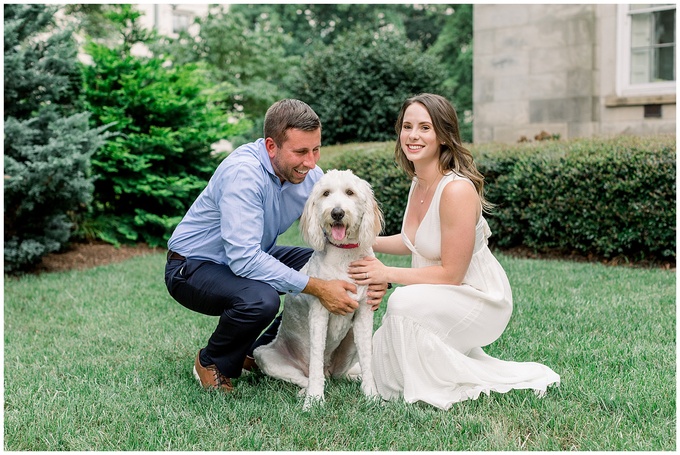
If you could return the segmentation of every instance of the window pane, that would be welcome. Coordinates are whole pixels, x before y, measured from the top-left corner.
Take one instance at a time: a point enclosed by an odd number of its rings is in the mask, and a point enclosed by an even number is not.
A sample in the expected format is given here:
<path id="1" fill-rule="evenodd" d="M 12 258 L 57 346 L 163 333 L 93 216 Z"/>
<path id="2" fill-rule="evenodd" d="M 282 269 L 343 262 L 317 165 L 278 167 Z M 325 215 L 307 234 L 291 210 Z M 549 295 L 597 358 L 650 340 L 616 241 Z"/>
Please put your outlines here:
<path id="1" fill-rule="evenodd" d="M 657 82 L 675 81 L 675 40 L 676 36 L 675 29 L 675 8 L 666 6 L 651 5 L 630 5 L 630 33 L 631 52 L 630 71 L 630 84 L 645 84 Z"/>
<path id="2" fill-rule="evenodd" d="M 675 13 L 674 9 L 669 11 L 664 11 L 655 13 L 656 35 L 655 43 L 660 44 L 675 43 Z"/>
<path id="3" fill-rule="evenodd" d="M 648 14 L 637 14 L 632 16 L 631 47 L 637 47 L 650 46 L 652 42 L 651 31 L 652 30 L 651 23 L 652 15 L 647 13 Z"/>
<path id="4" fill-rule="evenodd" d="M 664 47 L 657 49 L 655 57 L 655 77 L 654 81 L 670 81 L 675 80 L 675 76 L 674 72 L 675 68 L 675 47 Z"/>
<path id="5" fill-rule="evenodd" d="M 631 54 L 631 83 L 636 84 L 645 83 L 649 82 L 650 78 L 649 69 L 650 53 L 650 49 L 644 49 L 642 50 L 633 50 Z"/>
<path id="6" fill-rule="evenodd" d="M 185 30 L 189 28 L 190 22 L 190 18 L 188 15 L 180 13 L 174 13 L 173 16 L 173 32 L 178 33 Z"/>

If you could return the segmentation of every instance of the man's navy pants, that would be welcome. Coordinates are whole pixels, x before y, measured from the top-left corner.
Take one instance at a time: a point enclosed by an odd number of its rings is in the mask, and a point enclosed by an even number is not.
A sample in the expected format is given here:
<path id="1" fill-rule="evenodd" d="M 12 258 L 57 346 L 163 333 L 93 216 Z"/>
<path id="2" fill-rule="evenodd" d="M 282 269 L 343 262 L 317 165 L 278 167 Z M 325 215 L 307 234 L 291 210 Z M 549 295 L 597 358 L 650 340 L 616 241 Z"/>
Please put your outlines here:
<path id="1" fill-rule="evenodd" d="M 169 259 L 166 264 L 165 277 L 166 285 L 171 296 L 185 307 L 205 315 L 220 316 L 217 327 L 199 357 L 204 366 L 214 364 L 225 377 L 235 378 L 240 376 L 244 360 L 256 347 L 270 343 L 275 337 L 282 317 L 277 317 L 280 306 L 279 293 L 270 284 L 236 276 L 228 266 L 207 261 L 191 259 Z M 284 264 L 299 271 L 309 259 L 313 251 L 308 248 L 278 246 L 268 253 Z"/>

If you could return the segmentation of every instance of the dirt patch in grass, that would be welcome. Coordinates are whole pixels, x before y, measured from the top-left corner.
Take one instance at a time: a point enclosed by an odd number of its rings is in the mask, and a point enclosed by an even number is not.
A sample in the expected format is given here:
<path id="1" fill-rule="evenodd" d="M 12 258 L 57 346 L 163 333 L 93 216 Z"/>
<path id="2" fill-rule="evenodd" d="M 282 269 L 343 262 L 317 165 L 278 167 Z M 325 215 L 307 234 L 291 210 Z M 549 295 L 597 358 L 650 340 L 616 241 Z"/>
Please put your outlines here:
<path id="1" fill-rule="evenodd" d="M 122 245 L 118 247 L 102 242 L 94 242 L 90 243 L 75 243 L 66 251 L 45 256 L 36 272 L 53 272 L 71 270 L 80 270 L 111 263 L 121 262 L 135 256 L 164 252 L 165 248 L 152 248 L 143 243 L 132 245 Z M 523 258 L 546 259 L 561 259 L 582 262 L 598 262 L 613 266 L 625 266 L 649 268 L 660 268 L 668 270 L 675 270 L 676 262 L 652 262 L 648 261 L 631 263 L 624 258 L 605 259 L 594 256 L 585 256 L 574 253 L 568 255 L 548 252 L 539 253 L 523 247 L 519 247 L 501 251 L 511 256 Z"/>
<path id="2" fill-rule="evenodd" d="M 564 260 L 578 262 L 583 262 L 600 263 L 612 266 L 624 266 L 640 268 L 659 268 L 667 270 L 676 270 L 676 265 L 675 261 L 653 261 L 649 260 L 632 262 L 627 258 L 623 256 L 619 256 L 611 258 L 606 258 L 591 254 L 585 255 L 575 252 L 567 253 L 556 251 L 548 251 L 538 252 L 526 247 L 514 247 L 512 248 L 499 250 L 508 255 L 520 258 Z"/>
<path id="3" fill-rule="evenodd" d="M 134 245 L 122 245 L 118 247 L 104 242 L 94 242 L 90 243 L 77 243 L 73 244 L 64 252 L 50 254 L 44 257 L 36 272 L 54 272 L 70 270 L 81 270 L 111 263 L 121 262 L 136 256 L 162 252 L 166 250 L 159 248 L 152 248 L 145 244 L 141 243 Z"/>

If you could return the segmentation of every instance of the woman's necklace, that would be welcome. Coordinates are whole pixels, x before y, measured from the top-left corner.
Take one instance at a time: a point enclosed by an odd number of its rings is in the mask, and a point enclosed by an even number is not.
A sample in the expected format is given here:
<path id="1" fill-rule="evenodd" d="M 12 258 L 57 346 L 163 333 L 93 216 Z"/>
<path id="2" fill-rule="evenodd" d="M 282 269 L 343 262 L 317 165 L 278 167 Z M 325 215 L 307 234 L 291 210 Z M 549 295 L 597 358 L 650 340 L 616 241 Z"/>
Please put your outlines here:
<path id="1" fill-rule="evenodd" d="M 434 184 L 440 180 L 440 178 L 438 178 L 427 186 L 425 191 L 420 200 L 420 204 L 423 204 L 429 192 L 430 188 L 434 186 Z M 420 189 L 421 187 L 420 182 L 419 181 L 418 186 Z"/>

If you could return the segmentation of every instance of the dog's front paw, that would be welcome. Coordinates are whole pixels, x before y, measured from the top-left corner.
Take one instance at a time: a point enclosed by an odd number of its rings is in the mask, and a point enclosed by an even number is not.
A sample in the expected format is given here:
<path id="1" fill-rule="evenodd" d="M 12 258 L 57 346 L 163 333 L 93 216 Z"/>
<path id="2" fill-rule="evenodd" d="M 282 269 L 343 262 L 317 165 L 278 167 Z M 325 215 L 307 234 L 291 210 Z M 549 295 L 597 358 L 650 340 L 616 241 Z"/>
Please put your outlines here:
<path id="1" fill-rule="evenodd" d="M 377 389 L 373 380 L 369 380 L 371 381 L 362 381 L 361 388 L 365 396 L 370 397 L 376 397 L 379 395 Z"/>
<path id="2" fill-rule="evenodd" d="M 312 408 L 316 406 L 322 406 L 324 402 L 324 395 L 315 395 L 307 394 L 304 401 L 303 408 L 304 411 L 308 411 Z"/>
<path id="3" fill-rule="evenodd" d="M 362 373 L 360 365 L 358 361 L 348 369 L 345 375 L 345 377 L 349 380 L 356 381 L 360 381 L 362 377 Z"/>

